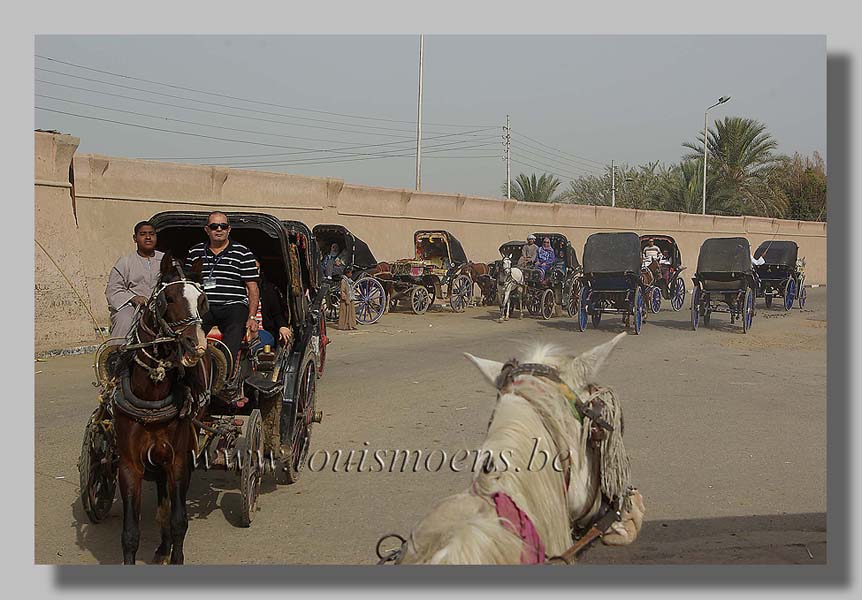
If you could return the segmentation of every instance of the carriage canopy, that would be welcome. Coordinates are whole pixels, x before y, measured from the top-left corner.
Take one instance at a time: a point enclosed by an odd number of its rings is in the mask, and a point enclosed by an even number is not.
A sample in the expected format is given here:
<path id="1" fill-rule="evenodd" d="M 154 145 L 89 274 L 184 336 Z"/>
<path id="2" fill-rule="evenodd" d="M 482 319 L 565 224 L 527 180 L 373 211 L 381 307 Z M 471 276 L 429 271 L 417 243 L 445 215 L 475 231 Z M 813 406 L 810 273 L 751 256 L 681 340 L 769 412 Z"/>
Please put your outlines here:
<path id="1" fill-rule="evenodd" d="M 671 262 L 671 266 L 678 269 L 682 264 L 680 249 L 675 241 L 671 236 L 663 234 L 640 235 L 641 253 L 648 244 L 650 239 L 654 240 L 656 245 L 664 252 L 666 249 L 670 254 Z"/>
<path id="2" fill-rule="evenodd" d="M 596 233 L 589 236 L 586 242 L 583 255 L 584 261 L 584 273 L 617 273 L 628 272 L 639 273 L 641 268 L 640 240 L 637 234 L 632 232 L 621 232 L 619 233 Z"/>
<path id="3" fill-rule="evenodd" d="M 354 235 L 345 226 L 330 224 L 320 224 L 313 227 L 313 233 L 321 252 L 327 253 L 332 243 L 337 243 L 341 249 L 346 248 L 350 257 L 350 265 L 355 269 L 362 270 L 372 268 L 378 264 L 368 245 L 362 240 Z"/>
<path id="4" fill-rule="evenodd" d="M 420 260 L 432 257 L 446 257 L 454 265 L 466 264 L 468 260 L 460 242 L 450 232 L 443 230 L 421 230 L 414 233 L 414 244 L 417 253 L 416 258 Z"/>
<path id="5" fill-rule="evenodd" d="M 503 257 L 510 255 L 513 263 L 515 263 L 522 257 L 522 249 L 526 244 L 526 242 L 521 240 L 513 240 L 502 244 L 499 248 L 500 255 Z"/>
<path id="6" fill-rule="evenodd" d="M 710 238 L 704 241 L 700 249 L 697 267 L 697 273 L 750 273 L 752 269 L 750 247 L 748 240 L 742 237 L 733 237 L 731 238 Z"/>
<path id="7" fill-rule="evenodd" d="M 548 238 L 557 258 L 557 261 L 560 261 L 561 257 L 565 257 L 565 263 L 567 268 L 577 268 L 579 264 L 575 250 L 565 235 L 558 233 L 547 233 L 535 232 L 536 240 L 537 245 L 541 246 L 544 238 Z"/>
<path id="8" fill-rule="evenodd" d="M 793 241 L 783 241 L 775 240 L 765 242 L 760 245 L 755 252 L 754 257 L 755 259 L 763 257 L 766 265 L 777 265 L 795 268 L 798 254 L 798 245 Z"/>

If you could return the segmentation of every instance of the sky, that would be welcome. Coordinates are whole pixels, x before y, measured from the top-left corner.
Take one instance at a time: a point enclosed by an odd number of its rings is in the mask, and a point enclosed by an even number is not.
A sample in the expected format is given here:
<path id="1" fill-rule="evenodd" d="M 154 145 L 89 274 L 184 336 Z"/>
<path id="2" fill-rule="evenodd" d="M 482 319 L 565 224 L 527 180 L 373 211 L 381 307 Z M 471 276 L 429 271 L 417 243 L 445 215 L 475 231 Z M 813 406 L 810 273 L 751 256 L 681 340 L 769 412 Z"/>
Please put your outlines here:
<path id="1" fill-rule="evenodd" d="M 511 118 L 511 175 L 552 173 L 562 180 L 562 191 L 574 177 L 607 173 L 610 164 L 677 163 L 686 152 L 681 143 L 696 140 L 703 127 L 704 110 L 726 94 L 732 100 L 709 111 L 709 122 L 732 115 L 761 121 L 778 142 L 778 153 L 826 156 L 826 36 L 510 35 L 425 35 L 424 42 L 421 190 L 500 198 L 506 175 L 503 140 L 506 117 Z M 229 166 L 342 179 L 348 183 L 414 190 L 416 183 L 416 132 L 419 67 L 419 35 L 133 36 L 35 36 L 35 128 L 61 131 L 80 137 L 79 152 Z"/>

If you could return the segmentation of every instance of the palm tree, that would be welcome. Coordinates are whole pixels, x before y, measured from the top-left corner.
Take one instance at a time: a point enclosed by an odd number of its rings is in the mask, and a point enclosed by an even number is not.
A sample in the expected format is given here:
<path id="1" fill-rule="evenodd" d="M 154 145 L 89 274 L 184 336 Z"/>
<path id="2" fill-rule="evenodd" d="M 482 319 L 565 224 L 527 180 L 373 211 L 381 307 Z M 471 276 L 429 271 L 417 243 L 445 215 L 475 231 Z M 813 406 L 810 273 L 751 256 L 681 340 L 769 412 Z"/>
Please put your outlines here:
<path id="1" fill-rule="evenodd" d="M 558 199 L 553 197 L 554 193 L 561 184 L 559 179 L 546 173 L 537 179 L 535 173 L 528 177 L 525 173 L 521 173 L 515 180 L 511 182 L 511 194 L 514 199 L 527 202 L 553 202 Z M 506 193 L 506 183 L 502 185 L 502 194 Z"/>
<path id="2" fill-rule="evenodd" d="M 708 131 L 707 140 L 707 149 L 717 180 L 728 187 L 732 195 L 732 201 L 738 203 L 743 212 L 771 216 L 782 216 L 787 207 L 786 199 L 769 185 L 770 175 L 778 163 L 778 157 L 772 154 L 779 144 L 766 130 L 766 126 L 756 120 L 737 117 L 725 117 L 723 121 L 714 121 L 715 128 Z M 685 160 L 703 160 L 703 137 L 701 133 L 697 142 L 687 142 L 682 145 L 694 151 L 686 156 Z M 708 183 L 713 183 L 710 176 Z"/>
<path id="3" fill-rule="evenodd" d="M 663 198 L 663 209 L 668 211 L 692 213 L 700 213 L 702 209 L 702 199 L 703 163 L 702 159 L 685 161 L 670 168 L 661 181 L 661 194 Z M 733 202 L 731 190 L 716 177 L 711 175 L 708 182 L 707 191 L 707 205 L 711 214 L 733 215 L 740 214 L 737 205 Z"/>

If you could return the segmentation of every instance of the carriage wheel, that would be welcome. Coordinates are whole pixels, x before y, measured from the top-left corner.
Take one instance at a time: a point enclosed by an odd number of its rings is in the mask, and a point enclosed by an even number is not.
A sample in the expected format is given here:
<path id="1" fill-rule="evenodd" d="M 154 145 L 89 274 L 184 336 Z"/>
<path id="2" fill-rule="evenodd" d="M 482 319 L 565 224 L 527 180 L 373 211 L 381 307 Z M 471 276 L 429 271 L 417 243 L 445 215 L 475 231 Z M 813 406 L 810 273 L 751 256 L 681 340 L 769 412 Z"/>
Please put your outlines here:
<path id="1" fill-rule="evenodd" d="M 699 287 L 695 286 L 692 293 L 691 306 L 691 320 L 692 330 L 694 331 L 698 330 L 700 311 L 701 291 Z"/>
<path id="2" fill-rule="evenodd" d="M 707 307 L 703 312 L 703 324 L 708 327 L 710 326 L 711 314 L 712 311 Z"/>
<path id="3" fill-rule="evenodd" d="M 635 296 L 633 306 L 633 315 L 634 334 L 639 336 L 642 326 L 642 322 L 646 309 L 643 296 L 642 288 L 638 286 L 635 292 Z"/>
<path id="4" fill-rule="evenodd" d="M 289 437 L 289 443 L 284 446 L 284 454 L 281 467 L 278 471 L 284 479 L 280 482 L 291 484 L 298 480 L 304 465 L 305 460 L 309 450 L 313 423 L 321 419 L 315 412 L 316 384 L 314 360 L 307 360 L 298 383 L 294 416 Z"/>
<path id="5" fill-rule="evenodd" d="M 565 308 L 567 313 L 570 318 L 574 318 L 578 315 L 580 307 L 580 286 L 576 279 L 569 284 L 568 292 L 566 296 Z"/>
<path id="6" fill-rule="evenodd" d="M 600 301 L 600 302 L 595 303 L 591 317 L 592 324 L 594 328 L 598 328 L 601 322 L 602 318 L 602 310 L 604 303 Z"/>
<path id="7" fill-rule="evenodd" d="M 773 298 L 770 294 L 769 296 L 765 296 L 765 304 L 766 308 L 771 308 Z"/>
<path id="8" fill-rule="evenodd" d="M 105 519 L 113 504 L 117 482 L 117 467 L 113 433 L 113 429 L 106 429 L 100 421 L 105 415 L 101 405 L 89 419 L 85 429 L 80 457 L 78 462 L 81 502 L 90 521 L 95 524 Z"/>
<path id="9" fill-rule="evenodd" d="M 253 409 L 246 423 L 244 434 L 237 443 L 237 451 L 241 461 L 240 476 L 241 509 L 240 514 L 241 526 L 246 527 L 251 525 L 256 511 L 264 465 L 263 459 L 264 443 L 261 414 L 258 409 Z"/>
<path id="10" fill-rule="evenodd" d="M 375 323 L 379 320 L 385 311 L 387 299 L 385 291 L 381 283 L 372 277 L 361 277 L 354 285 L 354 301 L 357 320 L 359 324 L 367 325 Z"/>
<path id="11" fill-rule="evenodd" d="M 319 345 L 319 355 L 318 378 L 322 376 L 324 369 L 327 351 L 327 347 L 330 342 L 327 335 L 326 328 L 326 322 L 324 318 L 320 324 L 319 337 L 318 335 Z"/>
<path id="12" fill-rule="evenodd" d="M 678 311 L 683 308 L 686 292 L 685 282 L 681 277 L 677 277 L 674 281 L 672 289 L 671 302 L 671 307 L 673 311 Z"/>
<path id="13" fill-rule="evenodd" d="M 468 275 L 461 275 L 456 278 L 451 287 L 449 302 L 452 309 L 456 312 L 463 312 L 472 300 L 472 295 L 473 281 Z"/>
<path id="14" fill-rule="evenodd" d="M 587 329 L 588 319 L 588 312 L 590 296 L 590 291 L 587 287 L 583 287 L 580 291 L 578 315 L 578 329 L 581 333 Z"/>
<path id="15" fill-rule="evenodd" d="M 553 316 L 556 306 L 554 293 L 552 289 L 547 289 L 542 293 L 541 300 L 541 314 L 544 320 L 548 320 Z"/>
<path id="16" fill-rule="evenodd" d="M 743 328 L 743 332 L 746 333 L 750 330 L 753 323 L 754 307 L 754 295 L 752 290 L 750 287 L 746 289 L 743 306 L 743 313 L 741 317 Z"/>
<path id="17" fill-rule="evenodd" d="M 414 313 L 415 314 L 420 315 L 425 313 L 431 304 L 432 300 L 428 291 L 424 286 L 416 285 L 411 291 L 410 295 L 411 307 Z"/>
<path id="18" fill-rule="evenodd" d="M 651 313 L 655 314 L 660 312 L 661 308 L 662 298 L 661 291 L 657 286 L 652 286 L 648 288 L 647 297 L 649 300 L 649 308 Z"/>
<path id="19" fill-rule="evenodd" d="M 798 298 L 798 305 L 800 309 L 804 308 L 807 298 L 807 292 L 804 286 L 804 279 L 800 278 L 798 285 L 798 290 L 797 294 Z"/>
<path id="20" fill-rule="evenodd" d="M 784 307 L 785 311 L 789 311 L 792 307 L 795 299 L 796 293 L 796 283 L 794 279 L 790 278 L 785 285 L 784 296 Z"/>

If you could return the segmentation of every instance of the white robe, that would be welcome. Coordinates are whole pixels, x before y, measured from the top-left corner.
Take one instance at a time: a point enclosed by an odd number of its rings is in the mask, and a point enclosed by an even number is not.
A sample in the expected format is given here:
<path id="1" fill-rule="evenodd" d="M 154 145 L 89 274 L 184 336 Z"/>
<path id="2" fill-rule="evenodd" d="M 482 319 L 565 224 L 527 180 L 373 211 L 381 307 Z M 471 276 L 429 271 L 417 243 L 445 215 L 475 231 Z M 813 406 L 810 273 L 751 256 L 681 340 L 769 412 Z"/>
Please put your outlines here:
<path id="1" fill-rule="evenodd" d="M 136 252 L 120 257 L 111 270 L 105 292 L 111 318 L 111 338 L 124 338 L 128 335 L 133 323 L 136 306 L 131 301 L 133 297 L 138 295 L 149 298 L 158 280 L 160 272 L 160 264 L 164 253 L 157 250 L 152 258 L 142 257 Z M 122 343 L 121 339 L 112 343 Z"/>

